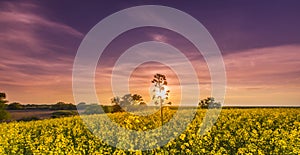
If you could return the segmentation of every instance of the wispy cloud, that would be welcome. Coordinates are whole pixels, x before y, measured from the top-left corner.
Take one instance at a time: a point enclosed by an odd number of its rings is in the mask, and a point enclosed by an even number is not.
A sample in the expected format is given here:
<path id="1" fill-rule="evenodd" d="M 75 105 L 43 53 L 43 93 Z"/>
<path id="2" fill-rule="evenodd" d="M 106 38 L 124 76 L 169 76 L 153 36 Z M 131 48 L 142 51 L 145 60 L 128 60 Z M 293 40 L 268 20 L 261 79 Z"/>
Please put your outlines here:
<path id="1" fill-rule="evenodd" d="M 53 20 L 44 14 L 45 9 L 34 3 L 12 1 L 0 2 L 0 50 L 1 54 L 0 69 L 0 91 L 5 91 L 11 101 L 20 101 L 24 103 L 52 103 L 61 100 L 69 102 L 73 102 L 72 89 L 72 66 L 76 51 L 83 36 L 83 34 L 70 26 Z M 300 56 L 299 58 L 300 45 L 287 45 L 253 48 L 239 48 L 235 51 L 225 51 L 223 56 L 226 68 L 227 76 L 227 91 L 225 104 L 229 105 L 252 104 L 267 104 L 278 105 L 282 104 L 297 105 L 300 100 L 299 96 L 300 80 Z M 201 99 L 210 95 L 211 90 L 209 69 L 202 55 L 187 41 L 181 40 L 178 34 L 169 35 L 174 32 L 166 31 L 162 33 L 156 29 L 149 33 L 145 32 L 144 36 L 140 36 L 135 40 L 148 38 L 158 41 L 166 42 L 171 44 L 183 52 L 196 70 L 201 91 Z M 135 93 L 148 94 L 149 81 L 155 73 L 160 72 L 168 75 L 170 87 L 172 88 L 171 93 L 178 101 L 179 97 L 175 93 L 180 93 L 178 85 L 178 77 L 168 68 L 162 64 L 154 63 L 150 63 L 139 66 L 132 74 L 131 77 L 125 77 L 120 71 L 119 78 L 130 78 L 130 89 Z M 99 61 L 101 66 L 97 68 L 96 77 L 96 87 L 102 103 L 108 103 L 110 98 L 112 97 L 110 83 L 113 66 L 120 53 L 114 51 L 127 49 L 126 43 L 136 43 L 124 38 L 119 40 L 120 44 L 108 49 L 105 57 Z M 155 14 L 142 13 L 139 18 L 158 20 L 156 21 L 169 26 Z M 185 63 L 173 57 L 172 64 L 179 66 Z M 128 63 L 120 66 L 119 70 L 123 70 L 132 64 Z M 137 56 L 149 56 L 142 52 Z M 179 72 L 186 73 L 184 69 Z M 290 103 L 285 103 L 287 98 Z M 191 83 L 184 83 L 187 85 L 193 84 Z M 133 37 L 138 35 L 133 33 Z M 244 33 L 239 35 L 244 37 Z"/>
<path id="2" fill-rule="evenodd" d="M 228 84 L 227 85 L 227 104 L 244 105 L 242 104 L 251 105 L 263 104 L 268 105 L 299 105 L 300 98 L 294 93 L 299 93 L 300 83 L 300 59 L 299 55 L 300 47 L 299 45 L 286 45 L 284 46 L 279 46 L 263 48 L 259 48 L 236 52 L 225 56 L 224 59 L 226 66 Z M 283 102 L 287 97 L 289 102 Z"/>
<path id="3" fill-rule="evenodd" d="M 226 68 L 227 80 L 227 84 L 226 105 L 252 105 L 256 104 L 287 105 L 297 105 L 300 98 L 295 97 L 295 91 L 299 93 L 300 83 L 300 59 L 298 55 L 300 50 L 300 45 L 287 45 L 285 46 L 279 46 L 264 48 L 258 48 L 235 52 L 228 54 L 223 57 Z M 175 86 L 180 84 L 176 81 L 178 77 L 162 64 L 150 62 L 135 69 L 139 72 L 133 72 L 131 79 L 136 82 L 131 82 L 131 91 L 138 90 L 139 93 L 147 95 L 149 84 L 149 81 L 144 79 L 151 79 L 154 74 L 158 72 L 167 74 L 170 80 L 170 84 Z M 205 63 L 193 58 L 191 62 L 197 71 L 200 84 L 201 94 L 200 99 L 210 95 L 211 88 L 209 71 Z M 110 91 L 111 68 L 106 68 L 105 74 L 100 74 L 98 71 L 97 78 L 102 93 L 106 87 Z M 117 68 L 118 74 L 118 78 L 127 79 L 122 73 L 122 71 L 128 69 L 128 65 L 130 66 L 131 62 L 126 63 Z M 185 62 L 178 62 L 175 57 L 173 65 L 184 63 Z M 288 103 L 283 103 L 283 98 L 290 98 Z M 141 51 L 141 55 L 136 55 L 136 57 L 147 56 Z M 107 81 L 104 83 L 102 76 L 105 76 Z M 101 94 L 103 99 L 105 95 Z M 174 92 L 179 93 L 179 91 L 177 90 Z M 172 89 L 180 89 L 178 87 Z M 182 70 L 183 74 L 186 71 Z"/>
<path id="4" fill-rule="evenodd" d="M 157 34 L 152 34 L 152 33 L 148 35 L 155 41 L 163 42 L 167 42 L 168 40 L 168 39 L 165 35 Z"/>
<path id="5" fill-rule="evenodd" d="M 76 52 L 76 44 L 80 41 L 83 36 L 83 34 L 68 25 L 51 20 L 45 16 L 41 7 L 33 3 L 25 2 L 8 1 L 0 3 L 0 49 L 1 53 L 0 72 L 1 75 L 0 80 L 1 90 L 5 90 L 7 92 L 19 91 L 23 93 L 11 93 L 7 96 L 12 100 L 21 100 L 24 102 L 29 102 L 33 101 L 27 97 L 31 94 L 36 94 L 37 101 L 44 102 L 56 102 L 46 96 L 51 92 L 57 95 L 59 91 L 60 96 L 65 96 L 63 92 L 66 91 L 70 92 L 71 84 L 71 71 L 73 59 Z M 58 91 L 56 92 L 52 92 L 53 86 L 57 86 Z M 42 88 L 47 91 L 41 91 Z"/>

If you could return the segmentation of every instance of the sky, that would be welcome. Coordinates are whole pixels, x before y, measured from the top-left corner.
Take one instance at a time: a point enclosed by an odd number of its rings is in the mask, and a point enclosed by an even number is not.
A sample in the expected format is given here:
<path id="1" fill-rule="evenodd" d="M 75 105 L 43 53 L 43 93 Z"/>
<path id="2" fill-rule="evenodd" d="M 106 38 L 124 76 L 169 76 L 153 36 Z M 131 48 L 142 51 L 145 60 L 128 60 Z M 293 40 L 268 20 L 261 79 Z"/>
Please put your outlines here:
<path id="1" fill-rule="evenodd" d="M 225 66 L 227 79 L 225 99 L 224 105 L 245 106 L 253 105 L 258 106 L 264 105 L 271 106 L 299 106 L 300 96 L 300 25 L 299 14 L 300 1 L 286 1 L 202 1 L 184 2 L 170 1 L 166 2 L 154 1 L 115 1 L 103 2 L 94 0 L 90 2 L 65 0 L 57 1 L 48 0 L 40 1 L 4 1 L 0 1 L 0 92 L 6 92 L 9 102 L 19 102 L 23 104 L 46 104 L 61 101 L 74 103 L 72 88 L 72 72 L 74 60 L 79 46 L 85 36 L 99 21 L 116 12 L 130 7 L 142 5 L 160 5 L 172 7 L 187 13 L 195 18 L 204 25 L 216 42 L 222 54 Z M 95 74 L 95 85 L 100 102 L 104 104 L 109 103 L 113 95 L 111 89 L 111 75 L 114 64 L 125 51 L 136 44 L 147 41 L 158 41 L 170 44 L 180 50 L 188 59 L 196 70 L 200 89 L 199 100 L 211 95 L 211 80 L 208 67 L 203 57 L 187 39 L 177 33 L 167 29 L 151 27 L 144 27 L 127 31 L 114 39 L 104 51 L 99 60 Z M 181 96 L 180 83 L 175 71 L 163 64 L 155 62 L 148 62 L 137 67 L 130 76 L 126 77 L 119 71 L 118 79 L 129 79 L 130 92 L 141 94 L 146 101 L 150 101 L 149 92 L 150 82 L 156 72 L 166 74 L 171 92 L 170 100 L 176 104 Z"/>

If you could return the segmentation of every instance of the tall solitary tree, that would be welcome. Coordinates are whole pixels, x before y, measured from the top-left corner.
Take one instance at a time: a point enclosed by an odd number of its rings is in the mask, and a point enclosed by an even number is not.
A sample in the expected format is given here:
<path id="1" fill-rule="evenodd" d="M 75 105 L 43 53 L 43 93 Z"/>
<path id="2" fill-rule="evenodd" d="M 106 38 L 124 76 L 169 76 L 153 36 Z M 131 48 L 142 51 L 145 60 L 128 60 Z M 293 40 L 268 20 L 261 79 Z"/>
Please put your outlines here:
<path id="1" fill-rule="evenodd" d="M 161 122 L 163 126 L 163 105 L 168 99 L 168 97 L 170 90 L 167 90 L 167 84 L 166 76 L 162 74 L 158 74 L 158 73 L 154 75 L 154 79 L 151 82 L 154 84 L 153 93 L 152 99 L 156 105 L 160 104 L 161 116 Z"/>

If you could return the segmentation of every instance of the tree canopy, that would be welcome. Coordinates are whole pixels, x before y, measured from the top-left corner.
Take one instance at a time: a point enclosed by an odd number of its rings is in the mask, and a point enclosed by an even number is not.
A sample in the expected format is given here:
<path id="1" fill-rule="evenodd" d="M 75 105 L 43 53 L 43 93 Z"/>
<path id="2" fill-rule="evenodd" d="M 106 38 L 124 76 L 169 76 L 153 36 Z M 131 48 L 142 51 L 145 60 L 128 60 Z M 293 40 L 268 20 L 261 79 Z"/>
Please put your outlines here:
<path id="1" fill-rule="evenodd" d="M 170 90 L 167 89 L 167 80 L 165 75 L 157 73 L 157 74 L 154 75 L 154 79 L 151 81 L 154 85 L 154 87 L 152 89 L 152 101 L 153 101 L 155 105 L 161 104 L 161 105 L 165 103 L 166 100 L 168 100 L 168 97 Z"/>
<path id="2" fill-rule="evenodd" d="M 117 105 L 123 106 L 138 105 L 146 105 L 146 104 L 143 100 L 142 96 L 138 94 L 125 94 L 124 96 L 120 97 L 117 96 L 112 98 L 111 101 L 112 104 Z"/>
<path id="3" fill-rule="evenodd" d="M 199 104 L 201 108 L 217 108 L 221 107 L 221 103 L 220 102 L 216 102 L 214 97 L 207 97 L 207 98 L 200 101 Z"/>
<path id="4" fill-rule="evenodd" d="M 6 100 L 6 94 L 2 92 L 0 92 L 0 121 L 4 120 L 9 118 L 10 116 L 9 114 L 5 109 L 7 105 L 5 103 L 9 102 Z"/>
<path id="5" fill-rule="evenodd" d="M 14 103 L 10 103 L 7 107 L 7 109 L 12 110 L 18 110 L 23 109 L 23 107 L 20 103 L 16 102 L 12 102 Z"/>

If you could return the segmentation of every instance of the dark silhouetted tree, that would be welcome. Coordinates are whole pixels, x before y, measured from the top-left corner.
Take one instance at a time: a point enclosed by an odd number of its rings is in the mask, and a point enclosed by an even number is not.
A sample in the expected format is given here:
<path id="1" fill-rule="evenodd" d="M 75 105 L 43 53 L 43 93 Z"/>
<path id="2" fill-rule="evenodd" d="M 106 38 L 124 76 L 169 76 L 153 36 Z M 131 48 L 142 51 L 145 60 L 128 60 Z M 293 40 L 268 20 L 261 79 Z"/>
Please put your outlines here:
<path id="1" fill-rule="evenodd" d="M 167 84 L 166 76 L 162 74 L 158 74 L 158 73 L 154 75 L 154 79 L 151 81 L 154 85 L 154 87 L 152 91 L 154 92 L 154 95 L 152 96 L 152 100 L 154 100 L 154 103 L 160 105 L 161 113 L 161 121 L 163 126 L 163 104 L 167 99 L 168 101 L 168 95 L 170 91 L 171 90 L 167 90 Z"/>
<path id="2" fill-rule="evenodd" d="M 17 102 L 12 102 L 14 103 L 10 103 L 7 107 L 7 109 L 12 110 L 20 110 L 25 108 L 21 105 L 21 104 Z"/>
<path id="3" fill-rule="evenodd" d="M 87 114 L 101 114 L 105 111 L 103 111 L 101 106 L 97 104 L 89 104 L 91 105 L 87 105 L 87 107 L 86 107 L 84 112 L 82 113 Z"/>
<path id="4" fill-rule="evenodd" d="M 221 103 L 220 102 L 216 102 L 214 97 L 207 97 L 207 98 L 200 101 L 199 104 L 201 108 L 217 108 L 221 107 Z"/>
<path id="5" fill-rule="evenodd" d="M 11 116 L 9 114 L 5 109 L 7 105 L 5 103 L 9 102 L 6 100 L 6 94 L 1 92 L 0 95 L 0 121 L 2 121 L 7 119 Z"/>
<path id="6" fill-rule="evenodd" d="M 114 105 L 120 105 L 121 99 L 120 97 L 116 96 L 117 97 L 113 97 L 111 100 L 111 103 Z"/>
<path id="7" fill-rule="evenodd" d="M 6 104 L 8 101 L 6 99 L 6 94 L 4 93 L 0 93 L 0 109 L 4 109 L 6 106 L 5 102 Z"/>
<path id="8" fill-rule="evenodd" d="M 142 101 L 143 103 L 143 99 L 141 95 L 135 94 L 131 95 L 133 94 L 127 94 L 122 97 L 121 98 L 117 96 L 112 98 L 111 101 L 112 104 L 115 105 L 127 106 L 134 105 L 139 105 Z"/>
<path id="9" fill-rule="evenodd" d="M 87 104 L 85 102 L 81 102 L 79 103 L 78 103 L 76 107 L 77 107 L 78 110 L 82 110 L 86 108 Z"/>
<path id="10" fill-rule="evenodd" d="M 143 99 L 141 95 L 135 94 L 133 95 L 132 96 L 132 105 L 139 105 L 142 101 L 143 103 Z"/>
<path id="11" fill-rule="evenodd" d="M 77 109 L 76 106 L 71 103 L 59 102 L 55 103 L 57 104 L 52 105 L 51 109 L 56 110 L 76 110 Z"/>
<path id="12" fill-rule="evenodd" d="M 139 103 L 139 105 L 143 106 L 147 106 L 147 104 L 146 103 L 142 101 L 142 102 Z"/>
<path id="13" fill-rule="evenodd" d="M 123 106 L 127 106 L 131 105 L 133 100 L 132 101 L 132 97 L 131 94 L 128 94 L 124 95 L 121 99 L 123 100 L 120 101 L 120 105 Z"/>

